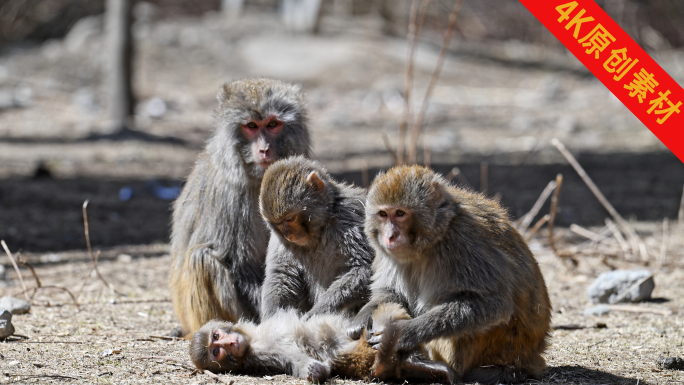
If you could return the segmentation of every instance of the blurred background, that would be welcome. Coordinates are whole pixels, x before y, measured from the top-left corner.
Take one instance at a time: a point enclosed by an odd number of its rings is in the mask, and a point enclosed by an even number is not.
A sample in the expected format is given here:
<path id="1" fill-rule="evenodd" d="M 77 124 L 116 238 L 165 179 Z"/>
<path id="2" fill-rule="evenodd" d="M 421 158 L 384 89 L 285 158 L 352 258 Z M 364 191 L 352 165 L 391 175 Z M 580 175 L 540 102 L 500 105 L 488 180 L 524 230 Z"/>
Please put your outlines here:
<path id="1" fill-rule="evenodd" d="M 85 248 L 81 205 L 89 199 L 90 238 L 95 247 L 168 243 L 170 206 L 212 129 L 216 91 L 223 82 L 250 76 L 269 76 L 303 84 L 306 91 L 316 157 L 338 178 L 366 186 L 376 173 L 394 163 L 387 148 L 396 148 L 404 105 L 410 0 L 131 0 L 130 22 L 115 8 L 123 0 L 0 0 L 0 236 L 12 250 L 37 253 Z M 464 1 L 441 73 L 428 106 L 423 130 L 416 144 L 418 160 L 468 186 L 501 200 L 515 219 L 528 212 L 545 186 L 560 172 L 565 176 L 556 224 L 602 225 L 607 213 L 550 141 L 558 137 L 577 158 L 609 200 L 624 217 L 645 222 L 678 217 L 684 182 L 684 165 L 596 79 L 517 1 L 505 0 Z M 684 2 L 677 0 L 601 0 L 596 1 L 681 85 L 684 79 Z M 429 1 L 415 60 L 414 86 L 410 101 L 415 112 L 420 106 L 439 55 L 453 0 Z M 121 44 L 118 57 L 105 27 L 118 19 L 130 33 L 130 45 Z M 130 71 L 131 87 L 116 91 L 127 98 L 117 101 L 110 96 Z"/>

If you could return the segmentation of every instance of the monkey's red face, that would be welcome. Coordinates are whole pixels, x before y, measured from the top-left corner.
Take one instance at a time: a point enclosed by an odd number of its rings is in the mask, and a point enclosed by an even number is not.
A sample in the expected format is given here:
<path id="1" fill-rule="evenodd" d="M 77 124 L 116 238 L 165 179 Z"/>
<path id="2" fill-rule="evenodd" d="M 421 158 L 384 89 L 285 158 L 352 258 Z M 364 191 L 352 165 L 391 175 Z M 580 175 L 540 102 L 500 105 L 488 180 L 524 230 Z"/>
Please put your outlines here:
<path id="1" fill-rule="evenodd" d="M 382 246 L 390 253 L 394 255 L 399 255 L 411 248 L 408 235 L 411 221 L 411 214 L 409 210 L 405 208 L 392 206 L 381 206 L 376 214 L 377 223 L 379 224 L 379 240 Z"/>
<path id="2" fill-rule="evenodd" d="M 283 127 L 283 123 L 274 116 L 270 116 L 262 120 L 250 120 L 242 125 L 242 131 L 246 138 L 250 141 L 253 159 L 258 166 L 265 169 L 276 160 L 276 155 L 275 140 L 280 133 Z"/>
<path id="3" fill-rule="evenodd" d="M 279 231 L 287 240 L 300 246 L 304 246 L 308 244 L 308 234 L 301 222 L 301 215 L 298 213 L 292 213 L 287 215 L 281 220 L 276 223 L 275 224 Z"/>
<path id="4" fill-rule="evenodd" d="M 248 343 L 245 337 L 239 333 L 234 331 L 230 331 L 220 328 L 218 328 L 213 330 L 209 337 L 209 342 L 207 347 L 211 361 L 223 362 L 229 356 L 238 359 L 244 355 L 248 346 Z"/>

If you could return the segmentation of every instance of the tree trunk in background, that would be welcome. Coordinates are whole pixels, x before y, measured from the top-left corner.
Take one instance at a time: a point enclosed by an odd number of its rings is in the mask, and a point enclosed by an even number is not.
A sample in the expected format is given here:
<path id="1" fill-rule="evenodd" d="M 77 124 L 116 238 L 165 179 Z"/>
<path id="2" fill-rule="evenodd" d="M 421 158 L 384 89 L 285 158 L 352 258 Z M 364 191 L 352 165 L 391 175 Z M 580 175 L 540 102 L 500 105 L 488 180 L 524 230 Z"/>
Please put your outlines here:
<path id="1" fill-rule="evenodd" d="M 281 13 L 283 21 L 286 27 L 292 31 L 316 33 L 320 27 L 321 7 L 322 0 L 282 0 L 281 5 Z"/>
<path id="2" fill-rule="evenodd" d="M 236 18 L 240 16 L 244 7 L 245 0 L 221 0 L 221 6 L 222 12 L 231 18 Z"/>
<path id="3" fill-rule="evenodd" d="M 134 102 L 132 90 L 132 50 L 133 46 L 131 29 L 132 23 L 132 0 L 107 0 L 105 21 L 107 40 L 106 88 L 109 94 L 109 112 L 108 117 L 111 122 L 111 128 L 116 132 L 131 128 Z"/>

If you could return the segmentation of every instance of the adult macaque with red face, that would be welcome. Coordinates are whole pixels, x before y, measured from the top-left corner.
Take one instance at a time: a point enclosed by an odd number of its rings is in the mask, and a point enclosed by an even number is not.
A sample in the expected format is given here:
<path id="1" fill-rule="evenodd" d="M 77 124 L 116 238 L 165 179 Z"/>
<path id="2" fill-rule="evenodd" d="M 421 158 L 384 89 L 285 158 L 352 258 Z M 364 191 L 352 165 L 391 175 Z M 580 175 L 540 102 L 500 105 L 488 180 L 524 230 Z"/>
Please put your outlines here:
<path id="1" fill-rule="evenodd" d="M 522 237 L 512 226 L 505 212 L 497 202 L 475 192 L 449 185 L 442 176 L 420 166 L 399 166 L 391 169 L 374 180 L 367 195 L 366 206 L 365 232 L 375 252 L 371 301 L 359 312 L 348 331 L 351 337 L 358 336 L 363 328 L 370 326 L 373 311 L 382 304 L 393 303 L 403 307 L 411 318 L 397 321 L 398 337 L 395 349 L 399 358 L 421 346 L 425 348 L 429 358 L 447 363 L 462 381 L 486 383 L 512 383 L 540 377 L 545 368 L 545 361 L 541 354 L 545 350 L 550 326 L 551 307 L 544 280 L 537 263 Z M 372 330 L 375 336 L 368 341 L 377 346 L 385 337 L 382 330 Z"/>
<path id="2" fill-rule="evenodd" d="M 208 321 L 217 318 L 235 322 L 242 318 L 258 321 L 266 251 L 269 233 L 260 215 L 258 198 L 263 175 L 267 167 L 276 160 L 293 155 L 309 156 L 310 144 L 303 98 L 300 87 L 272 79 L 247 79 L 225 84 L 218 92 L 218 107 L 216 113 L 216 129 L 198 160 L 174 206 L 171 240 L 172 261 L 170 276 L 170 286 L 175 311 L 181 322 L 185 333 L 192 333 Z"/>

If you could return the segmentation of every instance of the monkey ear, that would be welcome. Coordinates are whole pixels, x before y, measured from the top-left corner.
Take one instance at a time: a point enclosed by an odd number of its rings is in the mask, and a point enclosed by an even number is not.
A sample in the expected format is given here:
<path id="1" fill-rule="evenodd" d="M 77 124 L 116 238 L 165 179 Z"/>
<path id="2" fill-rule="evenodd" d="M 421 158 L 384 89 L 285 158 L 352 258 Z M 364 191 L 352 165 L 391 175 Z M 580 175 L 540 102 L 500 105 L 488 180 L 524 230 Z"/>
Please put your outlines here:
<path id="1" fill-rule="evenodd" d="M 231 92 L 230 86 L 228 83 L 224 83 L 220 88 L 217 94 L 217 99 L 219 102 L 223 102 L 228 100 L 230 96 Z"/>
<path id="2" fill-rule="evenodd" d="M 446 190 L 444 186 L 437 181 L 433 181 L 432 184 L 434 190 L 433 194 L 433 198 L 435 202 L 435 203 L 439 204 L 446 200 L 448 196 L 448 192 Z"/>
<path id="3" fill-rule="evenodd" d="M 325 185 L 323 181 L 319 178 L 315 171 L 312 171 L 308 176 L 306 182 L 307 185 L 311 187 L 314 191 L 321 193 L 325 190 Z"/>

